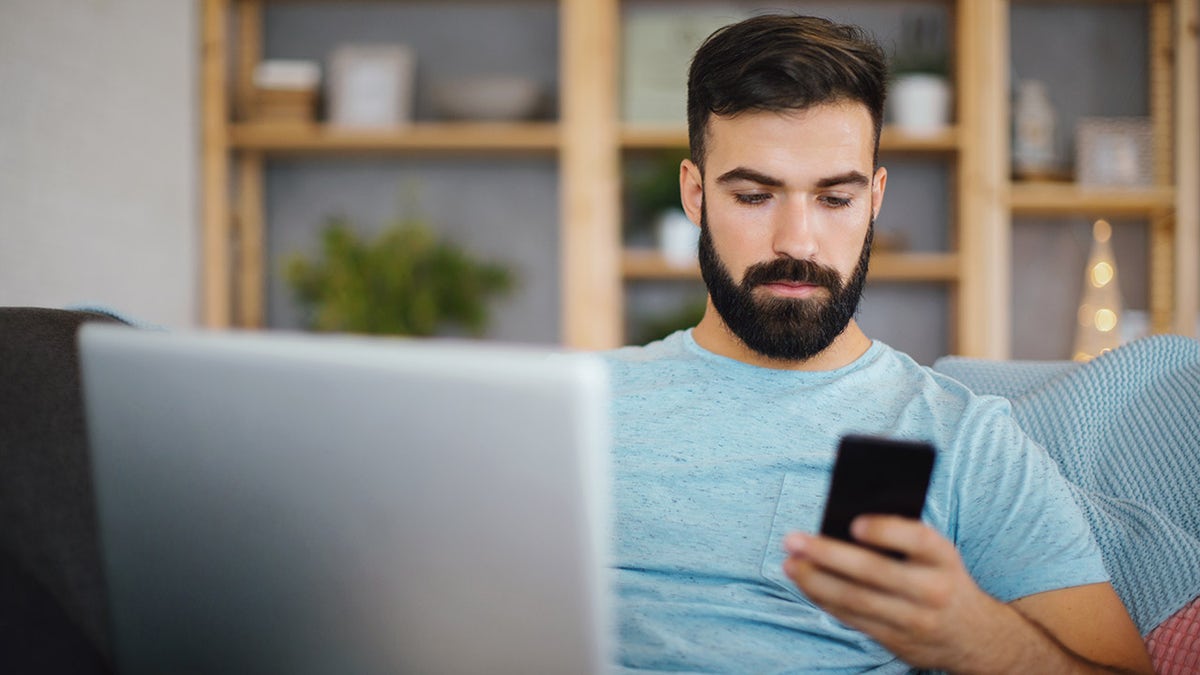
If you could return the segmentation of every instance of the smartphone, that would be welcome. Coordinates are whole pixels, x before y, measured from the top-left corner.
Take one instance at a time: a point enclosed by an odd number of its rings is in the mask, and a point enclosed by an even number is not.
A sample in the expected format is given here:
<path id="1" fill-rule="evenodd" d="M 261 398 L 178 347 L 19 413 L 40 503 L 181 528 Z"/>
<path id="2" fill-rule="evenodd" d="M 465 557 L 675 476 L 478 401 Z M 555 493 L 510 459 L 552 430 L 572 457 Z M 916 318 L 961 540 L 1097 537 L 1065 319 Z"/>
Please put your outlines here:
<path id="1" fill-rule="evenodd" d="M 821 528 L 821 534 L 854 543 L 849 531 L 851 522 L 860 514 L 891 514 L 918 520 L 923 509 L 936 451 L 930 443 L 861 435 L 847 435 L 841 439 L 832 475 Z M 893 557 L 902 557 L 893 551 L 881 551 Z"/>

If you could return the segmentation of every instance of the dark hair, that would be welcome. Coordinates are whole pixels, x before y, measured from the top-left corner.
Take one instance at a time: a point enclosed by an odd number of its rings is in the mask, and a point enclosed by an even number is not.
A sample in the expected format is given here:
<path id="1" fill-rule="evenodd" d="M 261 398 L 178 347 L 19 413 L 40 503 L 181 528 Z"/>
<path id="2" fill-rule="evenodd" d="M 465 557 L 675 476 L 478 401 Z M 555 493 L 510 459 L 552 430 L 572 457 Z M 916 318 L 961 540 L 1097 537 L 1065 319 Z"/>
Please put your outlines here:
<path id="1" fill-rule="evenodd" d="M 692 161 L 703 171 L 705 156 L 705 135 L 710 114 L 732 115 L 749 110 L 779 111 L 808 108 L 819 104 L 847 100 L 861 102 L 869 109 L 874 125 L 874 163 L 878 165 L 878 147 L 886 95 L 887 63 L 884 52 L 873 38 L 857 26 L 841 24 L 819 17 L 773 14 L 758 16 L 721 28 L 708 37 L 694 55 L 689 71 L 687 89 L 687 117 Z"/>

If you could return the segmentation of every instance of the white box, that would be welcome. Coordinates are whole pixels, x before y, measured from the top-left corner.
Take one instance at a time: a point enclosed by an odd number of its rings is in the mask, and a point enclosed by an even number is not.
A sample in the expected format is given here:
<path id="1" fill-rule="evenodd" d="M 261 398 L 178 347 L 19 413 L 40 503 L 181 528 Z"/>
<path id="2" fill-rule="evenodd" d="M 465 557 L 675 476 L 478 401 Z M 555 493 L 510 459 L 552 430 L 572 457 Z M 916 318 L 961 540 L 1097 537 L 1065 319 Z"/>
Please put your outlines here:
<path id="1" fill-rule="evenodd" d="M 329 104 L 329 121 L 331 125 L 354 128 L 383 128 L 403 125 L 413 122 L 413 87 L 415 71 L 415 57 L 413 51 L 405 45 L 346 45 L 335 49 L 331 57 L 328 98 Z"/>

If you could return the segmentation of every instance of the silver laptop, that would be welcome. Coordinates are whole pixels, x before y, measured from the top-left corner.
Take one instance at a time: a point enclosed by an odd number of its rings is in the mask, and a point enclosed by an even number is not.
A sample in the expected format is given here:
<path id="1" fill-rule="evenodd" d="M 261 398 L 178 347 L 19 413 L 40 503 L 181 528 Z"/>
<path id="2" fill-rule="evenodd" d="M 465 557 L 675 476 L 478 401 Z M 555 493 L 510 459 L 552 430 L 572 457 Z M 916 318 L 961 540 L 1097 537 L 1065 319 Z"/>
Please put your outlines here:
<path id="1" fill-rule="evenodd" d="M 80 332 L 82 375 L 118 668 L 124 673 L 585 673 L 607 670 L 612 642 L 607 561 L 609 523 L 607 381 L 603 365 L 589 357 L 475 343 L 257 333 L 165 333 L 89 324 Z"/>

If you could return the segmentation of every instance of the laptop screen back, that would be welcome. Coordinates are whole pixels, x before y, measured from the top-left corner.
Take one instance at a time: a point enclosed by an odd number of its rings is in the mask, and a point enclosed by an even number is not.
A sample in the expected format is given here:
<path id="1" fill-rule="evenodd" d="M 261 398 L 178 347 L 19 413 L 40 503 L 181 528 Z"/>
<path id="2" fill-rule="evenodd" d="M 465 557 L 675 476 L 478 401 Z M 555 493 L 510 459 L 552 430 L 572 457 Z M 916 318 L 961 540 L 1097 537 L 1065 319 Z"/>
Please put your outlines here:
<path id="1" fill-rule="evenodd" d="M 607 666 L 611 645 L 607 582 L 608 474 L 607 383 L 603 366 L 585 356 L 551 356 L 536 350 L 468 343 L 275 334 L 171 334 L 88 325 L 80 335 L 87 415 L 117 658 L 121 672 L 458 673 L 600 672 Z"/>

